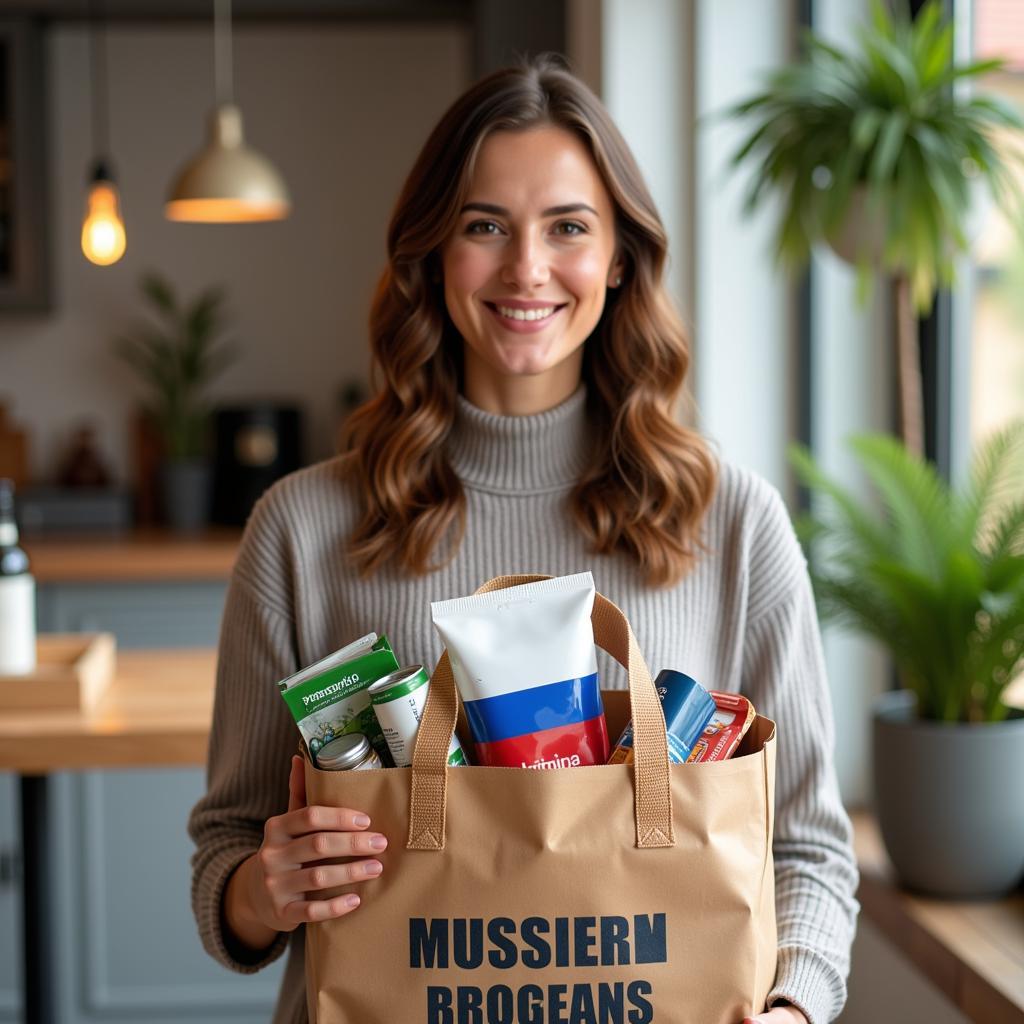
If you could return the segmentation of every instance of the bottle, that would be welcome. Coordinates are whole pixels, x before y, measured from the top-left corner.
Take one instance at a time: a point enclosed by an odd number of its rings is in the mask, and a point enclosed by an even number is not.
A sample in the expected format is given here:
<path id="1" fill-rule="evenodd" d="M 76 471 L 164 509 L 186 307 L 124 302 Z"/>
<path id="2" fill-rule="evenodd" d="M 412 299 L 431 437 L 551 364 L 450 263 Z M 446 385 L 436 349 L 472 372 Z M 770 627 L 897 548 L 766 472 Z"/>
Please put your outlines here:
<path id="1" fill-rule="evenodd" d="M 35 583 L 30 571 L 28 555 L 18 546 L 19 536 L 14 514 L 14 485 L 10 479 L 0 479 L 0 675 L 30 674 L 36 667 L 35 602 Z"/>

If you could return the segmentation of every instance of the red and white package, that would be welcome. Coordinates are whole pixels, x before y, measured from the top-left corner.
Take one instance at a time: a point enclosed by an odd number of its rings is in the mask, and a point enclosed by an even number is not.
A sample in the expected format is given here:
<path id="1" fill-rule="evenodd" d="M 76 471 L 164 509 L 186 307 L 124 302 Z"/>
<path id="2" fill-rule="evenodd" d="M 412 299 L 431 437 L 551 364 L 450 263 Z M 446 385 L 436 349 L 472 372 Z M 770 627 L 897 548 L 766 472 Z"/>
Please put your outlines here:
<path id="1" fill-rule="evenodd" d="M 725 760 L 733 754 L 756 715 L 755 709 L 747 698 L 739 694 L 716 691 L 708 691 L 716 705 L 716 709 L 700 737 L 696 742 L 686 763 L 698 763 Z"/>

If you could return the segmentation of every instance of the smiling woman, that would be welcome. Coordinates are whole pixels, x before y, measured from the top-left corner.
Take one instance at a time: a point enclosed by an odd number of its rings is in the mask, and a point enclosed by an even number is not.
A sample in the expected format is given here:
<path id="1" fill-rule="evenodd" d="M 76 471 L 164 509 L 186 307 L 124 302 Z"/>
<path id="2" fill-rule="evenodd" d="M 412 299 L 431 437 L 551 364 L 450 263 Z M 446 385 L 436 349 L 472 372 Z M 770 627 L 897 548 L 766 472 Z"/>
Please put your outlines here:
<path id="1" fill-rule="evenodd" d="M 749 973 L 753 989 L 716 1007 L 715 1024 L 739 1024 L 744 1013 L 765 1024 L 826 1024 L 842 1009 L 856 907 L 850 824 L 839 799 L 832 763 L 833 725 L 813 601 L 805 565 L 780 497 L 765 481 L 713 457 L 704 439 L 674 417 L 690 361 L 684 330 L 665 288 L 666 234 L 633 156 L 600 101 L 554 57 L 542 56 L 484 78 L 457 100 L 431 132 L 402 189 L 388 229 L 388 257 L 372 304 L 369 330 L 377 393 L 348 419 L 342 455 L 284 478 L 264 495 L 250 517 L 224 609 L 208 792 L 192 812 L 195 911 L 207 949 L 228 967 L 252 972 L 292 948 L 275 1024 L 303 1022 L 304 924 L 330 921 L 341 941 L 365 942 L 360 926 L 401 868 L 400 836 L 378 833 L 381 807 L 307 807 L 302 764 L 292 761 L 297 736 L 273 684 L 359 636 L 384 629 L 400 660 L 435 665 L 442 649 L 429 617 L 430 603 L 463 596 L 494 576 L 527 572 L 564 576 L 591 569 L 603 595 L 628 612 L 649 665 L 684 669 L 714 689 L 740 693 L 780 726 L 774 844 L 777 957 L 738 957 L 722 971 Z M 431 1019 L 480 1020 L 482 989 L 440 980 Z M 507 984 L 489 985 L 497 1020 L 537 1019 L 534 979 L 518 978 L 516 1000 Z M 658 934 L 653 919 L 601 918 L 609 958 L 628 948 L 619 938 Z M 481 918 L 452 922 L 453 956 L 476 961 Z M 623 1008 L 639 953 L 620 980 L 600 978 L 605 1000 L 637 1020 L 651 1018 Z M 609 821 L 587 820 L 585 838 L 619 858 Z M 339 1006 L 337 1020 L 373 1021 L 379 1005 L 369 991 L 365 1004 Z M 415 937 L 414 950 L 441 949 L 444 925 L 431 919 Z M 521 924 L 520 966 L 539 951 L 537 918 Z M 551 1019 L 564 1019 L 565 985 L 546 985 Z M 576 918 L 585 958 L 599 933 L 592 918 Z M 623 685 L 603 651 L 596 658 L 604 687 Z M 506 870 L 523 853 L 512 843 L 486 870 Z M 522 673 L 522 648 L 505 635 L 505 655 Z M 492 932 L 507 950 L 509 917 Z M 653 887 L 687 884 L 663 871 Z M 570 918 L 555 916 L 555 950 Z M 702 837 L 710 857 L 721 837 Z M 342 898 L 334 886 L 357 882 Z"/>
<path id="2" fill-rule="evenodd" d="M 368 577 L 390 561 L 413 573 L 426 573 L 457 552 L 465 529 L 465 495 L 440 443 L 453 432 L 460 394 L 474 407 L 498 415 L 524 417 L 554 409 L 585 384 L 594 440 L 568 504 L 577 527 L 596 553 L 624 553 L 656 586 L 676 582 L 695 563 L 699 525 L 715 490 L 716 465 L 702 436 L 681 426 L 673 414 L 690 363 L 685 333 L 663 282 L 667 237 L 634 157 L 600 101 L 554 59 L 541 57 L 528 67 L 506 69 L 484 79 L 457 100 L 435 127 L 407 179 L 388 231 L 389 258 L 371 313 L 371 342 L 382 387 L 346 424 L 347 470 L 367 495 L 366 510 L 349 543 L 352 562 Z"/>

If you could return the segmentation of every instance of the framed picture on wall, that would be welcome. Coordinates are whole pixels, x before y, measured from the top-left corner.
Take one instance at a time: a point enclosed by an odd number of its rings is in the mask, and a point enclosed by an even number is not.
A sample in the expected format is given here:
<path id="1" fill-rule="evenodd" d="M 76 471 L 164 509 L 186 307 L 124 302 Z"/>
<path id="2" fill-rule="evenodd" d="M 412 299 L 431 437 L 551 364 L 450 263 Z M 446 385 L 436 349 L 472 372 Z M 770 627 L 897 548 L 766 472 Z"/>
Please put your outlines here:
<path id="1" fill-rule="evenodd" d="M 47 310 L 50 306 L 50 289 L 47 222 L 48 202 L 46 155 L 46 117 L 43 30 L 38 24 L 27 19 L 0 19 L 0 314 L 8 310 Z"/>

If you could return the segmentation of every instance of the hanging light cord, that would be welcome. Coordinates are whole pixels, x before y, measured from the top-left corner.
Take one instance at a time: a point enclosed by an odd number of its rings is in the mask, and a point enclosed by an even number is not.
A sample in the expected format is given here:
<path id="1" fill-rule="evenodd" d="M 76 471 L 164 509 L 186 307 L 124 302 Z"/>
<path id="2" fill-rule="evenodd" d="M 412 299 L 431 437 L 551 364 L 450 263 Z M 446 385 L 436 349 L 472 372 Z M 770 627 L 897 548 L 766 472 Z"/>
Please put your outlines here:
<path id="1" fill-rule="evenodd" d="M 231 25 L 231 0 L 215 0 L 215 93 L 219 107 L 233 102 L 233 79 Z"/>
<path id="2" fill-rule="evenodd" d="M 107 113 L 107 91 L 106 36 L 105 27 L 101 26 L 100 0 L 90 0 L 90 35 L 92 98 L 92 128 L 94 157 L 99 160 L 106 160 L 109 140 Z"/>

